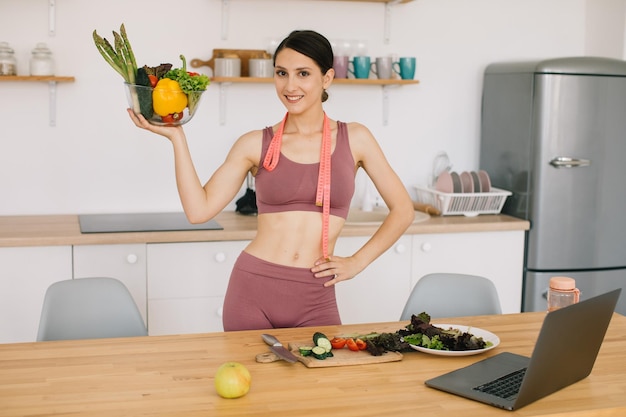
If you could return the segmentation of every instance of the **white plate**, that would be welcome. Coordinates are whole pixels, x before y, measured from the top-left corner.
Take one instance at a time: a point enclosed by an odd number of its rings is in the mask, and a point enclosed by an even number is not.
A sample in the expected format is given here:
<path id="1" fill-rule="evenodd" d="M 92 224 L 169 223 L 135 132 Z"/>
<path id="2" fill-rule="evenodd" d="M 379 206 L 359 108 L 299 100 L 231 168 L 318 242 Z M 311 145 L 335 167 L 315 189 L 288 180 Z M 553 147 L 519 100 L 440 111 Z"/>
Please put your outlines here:
<path id="1" fill-rule="evenodd" d="M 480 337 L 486 342 L 491 342 L 492 345 L 483 349 L 460 351 L 451 351 L 430 349 L 415 345 L 409 345 L 414 349 L 418 351 L 435 355 L 446 356 L 467 356 L 481 354 L 490 350 L 496 347 L 500 344 L 500 340 L 498 336 L 488 331 L 478 328 L 452 324 L 439 324 L 433 323 L 433 326 L 445 329 L 451 328 L 470 333 L 475 336 Z"/>

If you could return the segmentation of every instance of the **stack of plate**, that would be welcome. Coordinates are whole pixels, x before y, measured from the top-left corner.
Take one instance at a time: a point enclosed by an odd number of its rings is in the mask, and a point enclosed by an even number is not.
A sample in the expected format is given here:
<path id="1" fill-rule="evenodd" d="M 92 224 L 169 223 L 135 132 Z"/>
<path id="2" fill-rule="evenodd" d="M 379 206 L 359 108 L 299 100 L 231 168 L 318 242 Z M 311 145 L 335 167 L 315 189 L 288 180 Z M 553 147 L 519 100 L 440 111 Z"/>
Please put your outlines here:
<path id="1" fill-rule="evenodd" d="M 444 193 L 472 193 L 491 192 L 491 184 L 489 176 L 487 172 L 483 170 L 479 171 L 465 171 L 459 174 L 455 172 L 444 171 L 440 173 L 435 182 L 434 187 L 436 190 Z"/>

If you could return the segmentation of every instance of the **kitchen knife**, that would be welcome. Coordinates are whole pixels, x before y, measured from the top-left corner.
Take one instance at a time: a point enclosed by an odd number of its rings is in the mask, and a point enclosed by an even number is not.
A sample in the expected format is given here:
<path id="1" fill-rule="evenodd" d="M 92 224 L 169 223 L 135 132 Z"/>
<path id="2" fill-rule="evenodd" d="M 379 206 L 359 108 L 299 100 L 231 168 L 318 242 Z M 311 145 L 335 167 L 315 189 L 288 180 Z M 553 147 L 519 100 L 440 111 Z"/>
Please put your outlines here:
<path id="1" fill-rule="evenodd" d="M 262 337 L 266 344 L 270 345 L 270 350 L 282 359 L 288 362 L 293 363 L 298 361 L 297 357 L 281 344 L 279 340 L 275 337 L 269 334 L 261 334 Z"/>

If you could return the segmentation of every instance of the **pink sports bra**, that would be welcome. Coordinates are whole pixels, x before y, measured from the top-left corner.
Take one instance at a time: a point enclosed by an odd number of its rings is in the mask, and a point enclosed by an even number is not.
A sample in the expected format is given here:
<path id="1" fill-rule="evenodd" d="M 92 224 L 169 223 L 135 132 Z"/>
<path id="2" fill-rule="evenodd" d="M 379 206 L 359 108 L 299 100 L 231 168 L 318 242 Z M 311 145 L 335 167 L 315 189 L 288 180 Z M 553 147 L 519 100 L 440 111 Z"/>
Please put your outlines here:
<path id="1" fill-rule="evenodd" d="M 258 214 L 291 211 L 309 211 L 322 212 L 322 207 L 315 204 L 319 169 L 319 163 L 305 164 L 294 162 L 281 153 L 280 161 L 272 172 L 260 167 L 255 177 Z M 346 219 L 355 188 L 355 163 L 350 149 L 346 124 L 338 121 L 336 145 L 331 157 L 331 201 L 330 214 Z M 273 136 L 273 130 L 270 126 L 263 130 L 263 139 L 261 161 L 264 160 Z"/>

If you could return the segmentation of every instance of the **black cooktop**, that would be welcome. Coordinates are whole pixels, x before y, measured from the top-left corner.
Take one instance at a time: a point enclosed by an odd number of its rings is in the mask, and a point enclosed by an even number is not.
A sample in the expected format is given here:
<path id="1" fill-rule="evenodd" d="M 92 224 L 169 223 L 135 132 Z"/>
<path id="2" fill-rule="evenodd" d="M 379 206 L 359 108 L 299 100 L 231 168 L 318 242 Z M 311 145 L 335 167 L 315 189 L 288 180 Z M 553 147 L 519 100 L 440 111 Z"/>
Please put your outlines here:
<path id="1" fill-rule="evenodd" d="M 93 214 L 79 215 L 79 220 L 81 233 L 102 233 L 168 231 L 199 230 L 224 230 L 219 223 L 213 220 L 200 224 L 192 224 L 188 222 L 184 213 L 122 213 L 120 214 Z"/>

